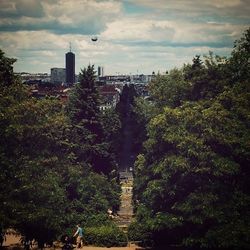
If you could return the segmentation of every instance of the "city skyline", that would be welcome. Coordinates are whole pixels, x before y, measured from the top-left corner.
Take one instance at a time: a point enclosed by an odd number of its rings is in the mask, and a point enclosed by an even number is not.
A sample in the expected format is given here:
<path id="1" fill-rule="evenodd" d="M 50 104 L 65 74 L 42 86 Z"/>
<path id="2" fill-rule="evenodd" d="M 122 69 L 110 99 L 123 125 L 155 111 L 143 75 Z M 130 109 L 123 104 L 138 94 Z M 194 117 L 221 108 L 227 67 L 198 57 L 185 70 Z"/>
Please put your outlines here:
<path id="1" fill-rule="evenodd" d="M 75 55 L 75 73 L 79 74 L 80 69 L 94 63 L 96 68 L 100 65 L 104 66 L 106 74 L 150 74 L 154 71 L 164 72 L 175 67 L 180 67 L 185 63 L 190 63 L 195 55 L 207 54 L 211 51 L 221 56 L 229 56 L 232 50 L 234 41 L 242 36 L 243 31 L 250 27 L 250 0 L 206 0 L 202 1 L 194 0 L 179 1 L 169 0 L 135 0 L 114 1 L 90 0 L 76 0 L 72 1 L 60 0 L 0 0 L 0 48 L 5 52 L 7 56 L 17 58 L 14 68 L 15 72 L 45 72 L 49 73 L 51 68 L 64 68 L 65 62 L 65 55 L 69 50 L 69 43 L 72 43 L 72 51 Z M 99 40 L 91 41 L 96 36 Z"/>

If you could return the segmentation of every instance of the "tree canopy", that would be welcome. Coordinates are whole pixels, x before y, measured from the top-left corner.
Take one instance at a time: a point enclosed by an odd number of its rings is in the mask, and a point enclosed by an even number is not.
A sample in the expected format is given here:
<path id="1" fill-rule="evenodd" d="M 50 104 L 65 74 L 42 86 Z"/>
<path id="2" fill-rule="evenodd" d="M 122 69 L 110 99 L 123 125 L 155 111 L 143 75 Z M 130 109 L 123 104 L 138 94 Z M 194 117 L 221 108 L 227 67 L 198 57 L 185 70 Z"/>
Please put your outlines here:
<path id="1" fill-rule="evenodd" d="M 80 161 L 84 160 L 90 164 L 96 172 L 108 174 L 109 173 L 116 168 L 114 161 L 109 151 L 110 147 L 110 140 L 108 143 L 104 129 L 104 125 L 102 121 L 102 115 L 99 109 L 99 93 L 96 86 L 95 77 L 94 65 L 88 67 L 81 71 L 79 78 L 80 78 L 80 82 L 75 85 L 70 96 L 67 108 L 67 112 L 71 122 L 77 134 L 76 139 L 76 145 L 80 146 L 83 150 L 76 152 L 76 156 Z"/>
<path id="2" fill-rule="evenodd" d="M 137 221 L 131 225 L 130 234 L 134 240 L 136 230 L 142 230 L 142 234 L 145 240 L 152 240 L 155 245 L 180 244 L 191 246 L 248 249 L 250 245 L 249 237 L 250 229 L 250 216 L 249 209 L 250 203 L 249 168 L 250 164 L 249 145 L 250 137 L 249 124 L 249 107 L 250 103 L 249 74 L 246 72 L 249 66 L 249 30 L 247 30 L 241 40 L 237 41 L 230 58 L 226 59 L 215 56 L 211 53 L 203 60 L 197 55 L 191 65 L 185 65 L 180 69 L 174 69 L 164 76 L 159 75 L 150 85 L 151 103 L 156 107 L 144 115 L 146 123 L 147 135 L 142 153 L 138 156 L 135 166 L 134 197 L 137 213 Z M 143 107 L 137 106 L 138 117 L 142 115 Z"/>
<path id="3" fill-rule="evenodd" d="M 76 224 L 80 223 L 87 227 L 100 218 L 98 226 L 112 224 L 106 214 L 107 209 L 111 207 L 115 209 L 119 208 L 119 195 L 120 191 L 116 176 L 110 174 L 111 168 L 105 171 L 106 175 L 98 174 L 90 155 L 93 151 L 96 157 L 102 159 L 108 154 L 106 150 L 107 146 L 101 147 L 102 142 L 105 146 L 104 136 L 100 138 L 102 126 L 99 122 L 99 112 L 97 104 L 97 92 L 92 84 L 93 78 L 93 67 L 82 70 L 82 83 L 90 85 L 83 91 L 77 84 L 75 92 L 76 97 L 71 104 L 71 109 L 66 112 L 62 103 L 55 98 L 36 99 L 30 96 L 28 88 L 19 81 L 13 74 L 12 66 L 15 60 L 6 57 L 1 50 L 0 85 L 1 89 L 0 94 L 0 138 L 1 142 L 0 153 L 0 160 L 1 168 L 0 179 L 1 183 L 0 188 L 0 219 L 4 228 L 12 227 L 28 238 L 37 240 L 40 247 L 46 242 L 50 242 L 66 232 L 72 232 Z M 107 165 L 111 164 L 107 155 Z M 83 95 L 84 91 L 89 91 L 87 95 Z M 97 126 L 93 130 L 93 124 Z M 85 107 L 82 102 L 78 105 L 83 99 Z"/>

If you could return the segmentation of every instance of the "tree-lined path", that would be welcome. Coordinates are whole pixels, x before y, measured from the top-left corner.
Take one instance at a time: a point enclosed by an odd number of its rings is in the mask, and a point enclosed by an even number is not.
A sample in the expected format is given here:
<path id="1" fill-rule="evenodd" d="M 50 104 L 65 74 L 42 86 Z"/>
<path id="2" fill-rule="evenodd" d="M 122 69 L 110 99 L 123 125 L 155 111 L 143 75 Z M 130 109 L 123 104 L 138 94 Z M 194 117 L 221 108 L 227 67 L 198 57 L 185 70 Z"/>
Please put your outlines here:
<path id="1" fill-rule="evenodd" d="M 121 203 L 120 208 L 118 214 L 118 218 L 117 216 L 116 221 L 117 225 L 125 231 L 127 231 L 127 229 L 132 220 L 133 215 L 132 196 L 133 181 L 133 177 L 131 172 L 120 172 L 120 176 L 122 180 L 121 183 L 122 192 L 121 195 Z"/>
<path id="2" fill-rule="evenodd" d="M 118 212 L 118 216 L 116 219 L 117 225 L 125 231 L 127 231 L 127 229 L 132 220 L 133 214 L 132 196 L 133 186 L 133 173 L 132 173 L 135 156 L 133 153 L 133 142 L 132 144 L 133 136 L 133 124 L 131 112 L 131 102 L 133 98 L 130 87 L 125 86 L 123 92 L 122 100 L 124 105 L 123 108 L 124 115 L 123 120 L 122 135 L 122 144 L 119 165 L 119 173 L 121 184 L 122 191 L 121 196 L 121 203 L 120 208 Z"/>

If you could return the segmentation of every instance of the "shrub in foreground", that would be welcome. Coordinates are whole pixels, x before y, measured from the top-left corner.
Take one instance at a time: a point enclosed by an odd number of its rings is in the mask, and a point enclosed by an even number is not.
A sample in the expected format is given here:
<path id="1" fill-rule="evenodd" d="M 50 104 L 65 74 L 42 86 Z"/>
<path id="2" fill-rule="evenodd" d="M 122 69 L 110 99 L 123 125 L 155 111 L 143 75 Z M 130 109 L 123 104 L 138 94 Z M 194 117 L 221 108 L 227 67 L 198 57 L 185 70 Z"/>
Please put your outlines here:
<path id="1" fill-rule="evenodd" d="M 92 245 L 105 247 L 122 246 L 126 246 L 127 244 L 127 238 L 125 233 L 117 227 L 114 225 L 106 225 L 108 226 L 90 227 L 85 228 L 84 240 L 87 245 Z"/>

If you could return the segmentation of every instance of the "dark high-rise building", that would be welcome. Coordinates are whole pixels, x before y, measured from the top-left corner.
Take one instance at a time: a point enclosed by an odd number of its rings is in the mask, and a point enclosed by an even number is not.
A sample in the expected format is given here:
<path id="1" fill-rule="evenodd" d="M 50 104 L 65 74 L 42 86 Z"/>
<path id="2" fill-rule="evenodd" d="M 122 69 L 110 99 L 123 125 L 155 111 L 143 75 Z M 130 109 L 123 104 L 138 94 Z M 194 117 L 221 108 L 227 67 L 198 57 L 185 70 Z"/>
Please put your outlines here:
<path id="1" fill-rule="evenodd" d="M 75 54 L 70 51 L 71 52 L 66 53 L 66 82 L 67 84 L 71 84 L 75 83 Z"/>
<path id="2" fill-rule="evenodd" d="M 98 66 L 98 76 L 100 77 L 104 76 L 104 67 L 100 66 Z"/>

